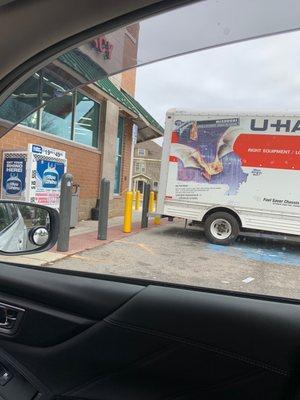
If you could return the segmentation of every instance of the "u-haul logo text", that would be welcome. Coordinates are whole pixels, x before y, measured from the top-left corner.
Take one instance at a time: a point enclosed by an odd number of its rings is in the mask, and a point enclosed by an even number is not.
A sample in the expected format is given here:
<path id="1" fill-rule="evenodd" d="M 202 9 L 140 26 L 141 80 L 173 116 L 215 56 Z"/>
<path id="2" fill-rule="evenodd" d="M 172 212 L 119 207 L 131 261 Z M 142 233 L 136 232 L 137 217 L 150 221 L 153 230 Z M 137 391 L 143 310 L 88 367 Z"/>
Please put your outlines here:
<path id="1" fill-rule="evenodd" d="M 286 119 L 284 120 L 278 119 L 274 122 L 270 123 L 271 122 L 267 119 L 263 119 L 262 121 L 258 121 L 255 119 L 251 119 L 250 128 L 253 131 L 257 131 L 261 132 L 266 131 L 271 128 L 275 128 L 276 133 L 277 132 L 300 132 L 300 120 L 294 120 Z"/>

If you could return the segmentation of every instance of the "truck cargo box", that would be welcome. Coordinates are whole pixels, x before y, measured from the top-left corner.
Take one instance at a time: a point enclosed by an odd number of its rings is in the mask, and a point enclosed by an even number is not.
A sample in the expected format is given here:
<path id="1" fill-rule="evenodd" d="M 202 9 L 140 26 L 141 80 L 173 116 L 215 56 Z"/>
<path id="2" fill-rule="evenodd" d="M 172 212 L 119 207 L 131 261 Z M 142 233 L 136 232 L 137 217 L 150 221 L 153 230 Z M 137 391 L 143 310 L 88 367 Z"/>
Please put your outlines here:
<path id="1" fill-rule="evenodd" d="M 266 114 L 249 113 L 201 113 L 174 109 L 167 112 L 157 210 L 158 214 L 206 222 L 206 236 L 214 243 L 229 244 L 237 237 L 236 230 L 248 229 L 299 235 L 300 231 L 300 116 L 270 113 Z M 226 220 L 219 222 L 220 227 L 225 233 L 218 234 L 218 225 L 211 216 L 216 213 L 231 214 L 238 226 L 232 227 L 229 220 L 226 231 Z M 226 239 L 222 238 L 231 230 L 231 234 Z M 207 226 L 207 219 L 211 225 Z M 222 220 L 218 214 L 218 220 Z"/>

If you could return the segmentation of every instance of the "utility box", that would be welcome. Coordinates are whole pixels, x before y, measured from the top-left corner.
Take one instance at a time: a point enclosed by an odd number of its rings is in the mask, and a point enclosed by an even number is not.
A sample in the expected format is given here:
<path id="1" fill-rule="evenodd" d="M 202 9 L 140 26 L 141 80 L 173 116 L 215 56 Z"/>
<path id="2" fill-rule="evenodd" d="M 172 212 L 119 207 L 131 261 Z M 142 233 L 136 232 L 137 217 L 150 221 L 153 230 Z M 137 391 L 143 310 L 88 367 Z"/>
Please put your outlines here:
<path id="1" fill-rule="evenodd" d="M 59 208 L 61 177 L 67 170 L 67 161 L 65 152 L 60 150 L 34 144 L 28 144 L 28 149 L 25 151 L 17 151 L 15 150 L 3 152 L 2 178 L 1 195 L 3 199 L 8 199 L 21 200 L 44 205 L 50 206 L 54 208 Z"/>
<path id="2" fill-rule="evenodd" d="M 73 188 L 71 206 L 70 226 L 70 228 L 75 228 L 78 224 L 79 204 L 80 187 L 79 184 L 73 184 Z"/>

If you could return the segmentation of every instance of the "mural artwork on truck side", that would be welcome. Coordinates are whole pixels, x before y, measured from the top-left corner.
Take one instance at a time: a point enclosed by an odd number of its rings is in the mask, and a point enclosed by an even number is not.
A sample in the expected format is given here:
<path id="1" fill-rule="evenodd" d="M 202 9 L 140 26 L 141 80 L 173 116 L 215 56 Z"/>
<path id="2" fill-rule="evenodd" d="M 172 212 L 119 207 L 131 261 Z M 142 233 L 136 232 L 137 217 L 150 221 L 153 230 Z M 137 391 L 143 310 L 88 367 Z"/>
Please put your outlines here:
<path id="1" fill-rule="evenodd" d="M 228 185 L 228 195 L 232 195 L 237 192 L 241 183 L 246 182 L 248 174 L 242 171 L 242 163 L 239 155 L 234 152 L 233 147 L 236 138 L 235 129 L 230 128 L 239 126 L 239 118 L 230 118 L 226 119 L 201 121 L 190 121 L 188 122 L 176 121 L 176 127 L 172 136 L 172 156 L 177 158 L 178 166 L 178 181 L 193 181 L 199 183 L 224 184 Z"/>
<path id="2" fill-rule="evenodd" d="M 162 167 L 162 177 L 159 198 L 165 197 L 160 210 L 162 214 L 191 219 L 201 220 L 207 211 L 219 207 L 234 210 L 240 217 L 245 228 L 300 235 L 300 145 L 299 116 L 273 114 L 269 116 L 246 113 L 232 115 L 228 114 L 196 113 L 177 109 L 168 111 L 167 118 Z"/>

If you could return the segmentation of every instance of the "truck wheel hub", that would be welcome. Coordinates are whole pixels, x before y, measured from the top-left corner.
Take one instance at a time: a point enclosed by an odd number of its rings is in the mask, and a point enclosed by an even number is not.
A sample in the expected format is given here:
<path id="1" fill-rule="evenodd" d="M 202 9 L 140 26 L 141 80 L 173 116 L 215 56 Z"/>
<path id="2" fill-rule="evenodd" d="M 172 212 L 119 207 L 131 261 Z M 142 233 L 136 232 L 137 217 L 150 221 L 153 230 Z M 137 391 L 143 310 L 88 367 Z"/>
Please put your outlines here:
<path id="1" fill-rule="evenodd" d="M 223 219 L 217 219 L 213 221 L 210 228 L 211 233 L 215 238 L 220 239 L 226 239 L 231 235 L 232 231 L 231 225 L 227 220 Z"/>

